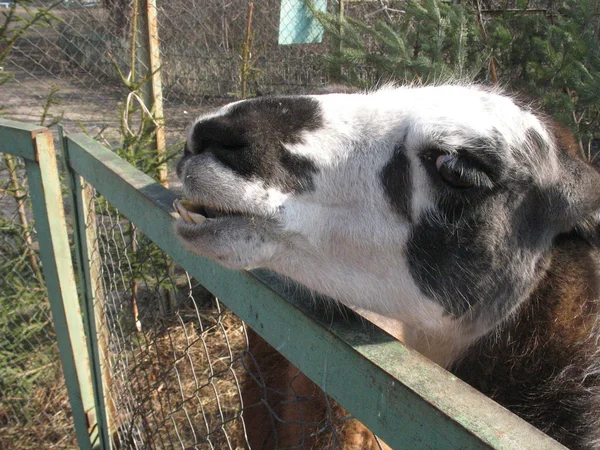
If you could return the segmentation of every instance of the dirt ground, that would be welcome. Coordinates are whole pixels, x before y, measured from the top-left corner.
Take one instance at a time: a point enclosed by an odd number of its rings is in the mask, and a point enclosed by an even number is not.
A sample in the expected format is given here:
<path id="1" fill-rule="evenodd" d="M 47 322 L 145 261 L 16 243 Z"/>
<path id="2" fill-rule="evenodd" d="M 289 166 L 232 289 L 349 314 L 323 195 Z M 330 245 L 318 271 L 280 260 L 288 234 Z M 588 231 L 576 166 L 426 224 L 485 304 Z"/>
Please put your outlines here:
<path id="1" fill-rule="evenodd" d="M 60 77 L 42 70 L 28 70 L 22 63 L 24 58 L 15 58 L 3 68 L 15 77 L 0 88 L 0 117 L 31 123 L 40 124 L 45 105 L 54 89 L 56 90 L 44 126 L 62 115 L 60 122 L 67 132 L 78 132 L 83 131 L 106 140 L 110 145 L 117 145 L 121 137 L 122 108 L 128 93 L 121 87 L 113 83 L 99 81 L 91 75 L 84 75 L 84 79 L 76 77 Z M 173 145 L 183 139 L 187 125 L 197 116 L 211 107 L 193 107 L 183 104 L 167 103 L 164 108 L 168 145 Z"/>

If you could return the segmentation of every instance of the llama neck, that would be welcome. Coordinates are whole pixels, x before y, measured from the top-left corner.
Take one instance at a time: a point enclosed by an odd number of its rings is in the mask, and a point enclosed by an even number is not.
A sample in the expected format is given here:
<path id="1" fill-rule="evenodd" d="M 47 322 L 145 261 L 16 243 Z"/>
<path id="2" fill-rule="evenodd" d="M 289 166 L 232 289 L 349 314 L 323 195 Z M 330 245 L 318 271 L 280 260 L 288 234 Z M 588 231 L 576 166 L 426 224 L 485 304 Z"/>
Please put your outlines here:
<path id="1" fill-rule="evenodd" d="M 454 364 L 476 340 L 476 337 L 465 337 L 464 332 L 460 331 L 456 326 L 450 326 L 438 334 L 425 333 L 423 330 L 408 326 L 404 326 L 404 343 L 437 364 L 444 368 L 448 368 Z"/>
<path id="2" fill-rule="evenodd" d="M 524 302 L 515 315 L 497 329 L 479 340 L 451 367 L 454 373 L 469 384 L 519 415 L 571 448 L 583 448 L 591 442 L 597 444 L 600 440 L 600 398 L 591 392 L 596 392 L 600 368 L 598 344 L 600 340 L 600 253 L 582 241 L 574 239 L 557 243 L 550 266 L 544 278 L 529 299 Z M 588 430 L 574 435 L 572 430 Z M 566 409 L 559 405 L 570 405 Z"/>
<path id="3" fill-rule="evenodd" d="M 357 309 L 358 313 L 409 347 L 417 351 L 432 361 L 445 368 L 450 366 L 475 342 L 476 338 L 466 338 L 463 331 L 453 324 L 449 324 L 438 334 L 426 333 L 421 328 L 414 327 L 395 319 L 387 317 L 369 311 Z"/>

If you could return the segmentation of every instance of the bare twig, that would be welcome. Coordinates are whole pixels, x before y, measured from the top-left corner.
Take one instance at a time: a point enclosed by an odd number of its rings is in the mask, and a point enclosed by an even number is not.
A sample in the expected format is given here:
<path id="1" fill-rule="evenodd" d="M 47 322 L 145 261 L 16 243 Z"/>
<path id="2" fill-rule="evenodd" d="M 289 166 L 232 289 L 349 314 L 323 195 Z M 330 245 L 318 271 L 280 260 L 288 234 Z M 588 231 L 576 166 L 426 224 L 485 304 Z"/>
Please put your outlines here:
<path id="1" fill-rule="evenodd" d="M 253 2 L 248 2 L 248 14 L 245 40 L 242 53 L 241 83 L 241 98 L 244 99 L 247 97 L 247 86 L 249 75 L 251 71 L 250 62 L 251 54 L 252 32 L 252 22 L 253 10 L 254 6 Z"/>
<path id="2" fill-rule="evenodd" d="M 26 251 L 29 257 L 31 266 L 35 276 L 41 283 L 43 279 L 37 260 L 37 257 L 33 249 L 33 240 L 31 235 L 30 228 L 25 209 L 25 195 L 19 182 L 13 157 L 6 153 L 4 156 L 9 175 L 11 186 L 13 192 L 12 195 L 16 203 L 20 222 L 23 229 L 23 240 L 25 241 Z"/>
<path id="3" fill-rule="evenodd" d="M 30 28 L 42 21 L 48 24 L 53 20 L 61 21 L 59 18 L 50 12 L 54 8 L 63 3 L 63 0 L 58 0 L 50 5 L 46 8 L 40 9 L 34 14 L 24 5 L 22 1 L 18 0 L 11 5 L 4 23 L 0 29 L 0 44 L 2 44 L 2 48 L 0 48 L 0 62 L 4 60 L 12 49 L 19 38 L 23 36 Z M 32 17 L 26 21 L 16 17 L 15 12 L 17 6 L 22 6 Z M 22 25 L 9 36 L 9 25 L 13 22 L 19 21 Z"/>

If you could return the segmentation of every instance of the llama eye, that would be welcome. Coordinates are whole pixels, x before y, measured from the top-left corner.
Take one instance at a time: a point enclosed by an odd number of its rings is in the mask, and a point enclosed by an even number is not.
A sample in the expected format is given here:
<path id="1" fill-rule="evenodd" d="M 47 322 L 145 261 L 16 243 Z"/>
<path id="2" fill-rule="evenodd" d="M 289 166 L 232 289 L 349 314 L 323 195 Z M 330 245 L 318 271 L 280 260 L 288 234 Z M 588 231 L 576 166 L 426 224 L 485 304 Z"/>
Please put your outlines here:
<path id="1" fill-rule="evenodd" d="M 477 177 L 473 170 L 464 167 L 457 163 L 457 157 L 454 155 L 449 155 L 447 154 L 438 156 L 436 160 L 436 167 L 441 178 L 450 185 L 457 188 L 469 188 L 474 187 L 477 181 Z"/>

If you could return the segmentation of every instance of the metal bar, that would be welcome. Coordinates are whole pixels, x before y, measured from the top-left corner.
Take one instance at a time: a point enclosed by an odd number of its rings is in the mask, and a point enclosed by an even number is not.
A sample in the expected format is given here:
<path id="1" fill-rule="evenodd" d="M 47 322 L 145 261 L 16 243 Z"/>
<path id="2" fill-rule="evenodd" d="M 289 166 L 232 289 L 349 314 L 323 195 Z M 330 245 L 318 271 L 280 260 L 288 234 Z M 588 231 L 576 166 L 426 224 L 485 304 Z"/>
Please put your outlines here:
<path id="1" fill-rule="evenodd" d="M 42 127 L 22 123 L 6 119 L 0 118 L 0 151 L 31 161 L 36 161 L 36 155 L 34 147 L 32 145 L 32 140 L 37 133 L 44 132 L 46 129 Z"/>
<path id="2" fill-rule="evenodd" d="M 315 382 L 393 448 L 445 449 L 450 448 L 552 449 L 564 447 L 452 375 L 400 343 L 380 329 L 341 321 L 326 323 L 310 309 L 311 302 L 298 296 L 287 296 L 266 272 L 255 274 L 231 271 L 203 258 L 188 253 L 180 245 L 172 229 L 174 220 L 172 206 L 175 195 L 85 135 L 69 135 L 69 162 L 72 168 L 89 182 L 143 232 L 272 345 Z M 268 280 L 269 286 L 258 280 L 257 276 Z"/>
<path id="3" fill-rule="evenodd" d="M 62 145 L 71 201 L 73 221 L 73 237 L 75 248 L 75 253 L 81 290 L 82 307 L 85 311 L 84 324 L 86 330 L 88 353 L 93 365 L 92 375 L 96 405 L 96 418 L 101 435 L 101 449 L 111 449 L 112 422 L 114 422 L 115 412 L 114 406 L 107 394 L 111 381 L 111 377 L 108 362 L 106 327 L 105 316 L 103 306 L 104 294 L 102 286 L 99 282 L 101 261 L 96 236 L 96 218 L 93 203 L 92 187 L 83 180 L 80 176 L 69 169 L 69 156 L 68 143 L 63 135 L 62 128 L 58 128 Z"/>
<path id="4" fill-rule="evenodd" d="M 62 200 L 62 195 L 52 135 L 48 130 L 43 131 L 36 128 L 33 133 L 28 129 L 16 135 L 23 140 L 18 142 L 20 150 L 25 149 L 27 139 L 31 148 L 26 153 L 35 155 L 25 160 L 37 236 L 39 242 L 42 265 L 59 349 L 77 437 L 81 449 L 99 449 L 98 430 L 93 420 L 95 405 L 86 347 L 86 341 L 83 329 Z M 0 133 L 6 135 L 6 128 L 0 127 Z M 12 130 L 17 129 L 11 124 Z"/>

